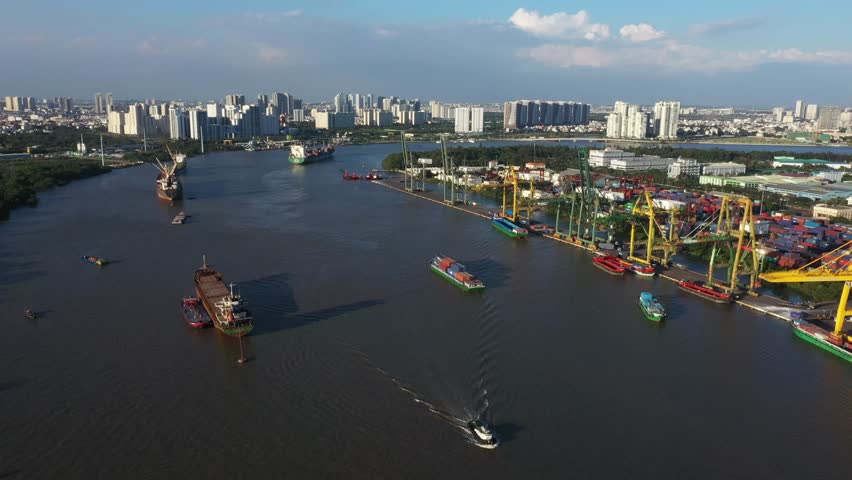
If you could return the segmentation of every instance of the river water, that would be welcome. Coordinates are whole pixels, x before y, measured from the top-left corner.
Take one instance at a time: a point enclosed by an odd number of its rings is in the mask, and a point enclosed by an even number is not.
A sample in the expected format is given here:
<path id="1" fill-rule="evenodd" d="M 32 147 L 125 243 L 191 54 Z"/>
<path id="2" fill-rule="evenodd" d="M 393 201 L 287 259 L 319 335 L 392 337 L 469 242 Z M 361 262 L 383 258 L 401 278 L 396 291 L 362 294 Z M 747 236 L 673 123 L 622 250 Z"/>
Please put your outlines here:
<path id="1" fill-rule="evenodd" d="M 339 147 L 333 161 L 305 166 L 289 166 L 283 152 L 219 153 L 191 159 L 184 179 L 186 200 L 172 208 L 157 200 L 152 189 L 156 170 L 143 166 L 80 181 L 41 195 L 38 208 L 16 210 L 0 228 L 0 478 L 846 478 L 852 437 L 852 371 L 848 364 L 794 337 L 786 323 L 735 307 L 704 303 L 661 279 L 614 278 L 593 267 L 586 253 L 545 239 L 512 240 L 493 230 L 487 221 L 365 182 L 343 182 L 340 169 L 360 171 L 377 166 L 397 145 Z M 255 313 L 256 330 L 243 341 L 250 362 L 238 365 L 239 344 L 214 330 L 191 331 L 178 312 L 180 297 L 193 293 L 192 274 L 203 256 L 239 288 Z M 465 295 L 428 271 L 427 262 L 437 252 L 455 257 L 484 279 L 489 289 L 481 295 Z M 478 449 L 458 424 L 480 413 L 492 420 L 504 442 L 496 451 Z M 669 306 L 670 318 L 660 327 L 645 320 L 634 301 L 642 290 L 652 290 Z M 114 261 L 102 270 L 79 261 L 83 253 Z M 192 215 L 186 226 L 172 226 L 169 221 L 181 209 Z M 28 305 L 41 314 L 34 322 L 21 317 Z"/>

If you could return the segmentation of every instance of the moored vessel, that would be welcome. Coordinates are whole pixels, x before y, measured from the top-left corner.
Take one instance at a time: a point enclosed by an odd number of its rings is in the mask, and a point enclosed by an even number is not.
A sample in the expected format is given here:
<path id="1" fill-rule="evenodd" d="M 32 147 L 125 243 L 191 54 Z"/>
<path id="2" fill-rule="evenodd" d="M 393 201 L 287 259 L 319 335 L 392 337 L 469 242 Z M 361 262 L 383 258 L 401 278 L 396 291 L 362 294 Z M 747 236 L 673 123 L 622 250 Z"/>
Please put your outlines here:
<path id="1" fill-rule="evenodd" d="M 535 233 L 544 235 L 547 234 L 551 234 L 555 233 L 554 227 L 544 224 L 535 224 L 529 226 L 529 231 Z"/>
<path id="2" fill-rule="evenodd" d="M 185 297 L 182 299 L 181 306 L 182 314 L 184 319 L 191 328 L 205 328 L 213 325 L 213 322 L 201 303 L 198 298 L 192 297 Z"/>
<path id="3" fill-rule="evenodd" d="M 648 264 L 650 265 L 635 263 L 630 265 L 631 270 L 637 275 L 645 277 L 652 277 L 656 275 L 656 266 Z"/>
<path id="4" fill-rule="evenodd" d="M 343 179 L 348 180 L 360 180 L 361 176 L 357 174 L 348 172 L 343 172 Z"/>
<path id="5" fill-rule="evenodd" d="M 852 344 L 848 340 L 844 342 L 842 335 L 837 341 L 840 345 L 834 343 L 830 332 L 813 324 L 803 320 L 793 320 L 793 330 L 796 336 L 831 353 L 848 361 L 852 362 Z"/>
<path id="6" fill-rule="evenodd" d="M 599 268 L 610 274 L 617 275 L 623 275 L 626 269 L 626 268 L 620 259 L 612 255 L 601 255 L 593 257 L 593 263 Z"/>
<path id="7" fill-rule="evenodd" d="M 491 220 L 492 226 L 499 231 L 508 236 L 514 238 L 526 238 L 528 235 L 528 230 L 516 224 L 507 218 L 503 217 L 496 217 Z"/>
<path id="8" fill-rule="evenodd" d="M 100 266 L 104 266 L 107 265 L 108 261 L 104 259 L 92 256 L 81 256 L 81 259 L 86 262 Z"/>
<path id="9" fill-rule="evenodd" d="M 666 310 L 652 294 L 648 292 L 641 292 L 639 298 L 639 303 L 640 307 L 647 319 L 652 321 L 659 322 L 666 318 Z"/>
<path id="10" fill-rule="evenodd" d="M 290 151 L 288 157 L 289 162 L 293 164 L 302 164 L 315 162 L 331 158 L 335 150 L 333 146 L 329 145 L 318 147 L 307 147 L 302 144 L 290 146 Z"/>
<path id="11" fill-rule="evenodd" d="M 181 211 L 178 215 L 175 216 L 171 223 L 176 225 L 180 225 L 184 223 L 188 215 Z"/>
<path id="12" fill-rule="evenodd" d="M 248 311 L 244 308 L 241 296 L 233 291 L 234 284 L 226 285 L 223 280 L 221 273 L 207 266 L 205 260 L 203 266 L 196 271 L 194 276 L 197 295 L 212 320 L 215 327 L 229 336 L 245 336 L 253 330 L 253 319 Z"/>
<path id="13" fill-rule="evenodd" d="M 733 294 L 729 289 L 719 286 L 700 281 L 689 281 L 683 280 L 678 282 L 679 288 L 687 292 L 717 303 L 730 303 L 733 299 Z"/>
<path id="14" fill-rule="evenodd" d="M 467 271 L 465 266 L 457 262 L 452 258 L 442 255 L 438 255 L 430 262 L 430 267 L 433 271 L 461 289 L 465 291 L 476 291 L 485 289 L 485 283 Z"/>

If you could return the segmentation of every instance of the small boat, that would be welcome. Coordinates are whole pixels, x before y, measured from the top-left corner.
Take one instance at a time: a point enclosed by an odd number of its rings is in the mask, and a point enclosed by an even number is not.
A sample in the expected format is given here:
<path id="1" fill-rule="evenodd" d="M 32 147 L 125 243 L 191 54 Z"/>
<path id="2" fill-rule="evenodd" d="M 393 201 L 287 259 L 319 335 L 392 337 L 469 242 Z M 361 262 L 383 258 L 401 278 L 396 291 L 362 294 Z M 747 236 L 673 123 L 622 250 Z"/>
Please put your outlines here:
<path id="1" fill-rule="evenodd" d="M 360 180 L 361 176 L 354 173 L 344 172 L 343 175 L 343 179 L 348 180 Z"/>
<path id="2" fill-rule="evenodd" d="M 637 275 L 645 277 L 651 277 L 655 276 L 656 272 L 656 267 L 653 265 L 635 264 L 631 264 L 631 270 Z"/>
<path id="3" fill-rule="evenodd" d="M 593 263 L 599 268 L 613 275 L 623 275 L 626 269 L 626 268 L 620 259 L 612 255 L 601 255 L 593 258 Z"/>
<path id="4" fill-rule="evenodd" d="M 379 180 L 383 179 L 382 175 L 376 172 L 373 172 L 366 174 L 364 178 L 367 180 Z"/>
<path id="5" fill-rule="evenodd" d="M 688 281 L 685 280 L 678 282 L 679 288 L 687 292 L 717 303 L 730 303 L 733 299 L 733 294 L 729 289 L 699 281 Z"/>
<path id="6" fill-rule="evenodd" d="M 184 297 L 181 303 L 182 313 L 184 318 L 188 325 L 194 328 L 205 328 L 213 325 L 212 321 L 199 300 L 195 297 Z"/>
<path id="7" fill-rule="evenodd" d="M 26 309 L 24 312 L 24 315 L 26 319 L 32 320 L 36 318 L 36 314 L 30 309 Z"/>
<path id="8" fill-rule="evenodd" d="M 431 260 L 430 268 L 436 273 L 443 277 L 448 281 L 465 291 L 480 291 L 485 289 L 485 283 L 470 273 L 466 271 L 466 267 L 449 257 L 442 255 L 438 255 Z"/>
<path id="9" fill-rule="evenodd" d="M 647 319 L 652 321 L 659 322 L 666 318 L 667 314 L 664 307 L 659 302 L 650 292 L 641 292 L 639 298 L 639 305 Z"/>
<path id="10" fill-rule="evenodd" d="M 179 225 L 184 224 L 187 217 L 189 216 L 185 214 L 185 213 L 181 211 L 177 216 L 175 216 L 171 223 L 174 225 Z"/>
<path id="11" fill-rule="evenodd" d="M 104 266 L 108 263 L 107 260 L 92 256 L 81 256 L 81 259 L 86 262 L 94 264 L 100 266 Z"/>
<path id="12" fill-rule="evenodd" d="M 495 448 L 500 444 L 493 429 L 490 425 L 481 419 L 469 421 L 468 424 L 468 428 L 477 440 L 476 445 L 484 448 L 491 449 Z"/>
<path id="13" fill-rule="evenodd" d="M 529 226 L 529 231 L 539 234 L 552 234 L 556 231 L 552 226 L 544 224 L 537 224 Z"/>

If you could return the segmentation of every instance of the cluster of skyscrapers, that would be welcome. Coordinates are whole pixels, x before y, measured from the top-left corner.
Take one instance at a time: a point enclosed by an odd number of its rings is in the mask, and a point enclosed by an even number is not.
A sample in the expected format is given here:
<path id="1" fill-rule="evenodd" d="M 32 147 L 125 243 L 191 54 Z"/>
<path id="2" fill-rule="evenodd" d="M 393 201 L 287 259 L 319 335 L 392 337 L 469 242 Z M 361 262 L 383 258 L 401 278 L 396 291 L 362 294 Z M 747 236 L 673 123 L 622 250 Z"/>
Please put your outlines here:
<path id="1" fill-rule="evenodd" d="M 332 111 L 314 110 L 310 113 L 315 121 L 316 129 L 348 128 L 356 125 L 385 127 L 396 123 L 412 125 L 424 124 L 428 119 L 426 113 L 421 111 L 419 99 L 410 100 L 394 97 L 374 96 L 370 94 L 365 95 L 357 93 L 351 94 L 337 93 L 333 100 Z"/>
<path id="2" fill-rule="evenodd" d="M 645 112 L 639 105 L 631 104 L 621 101 L 616 101 L 614 111 L 607 118 L 606 137 L 612 138 L 642 139 L 652 137 L 667 140 L 677 139 L 678 125 L 680 111 L 680 102 L 674 101 L 667 101 L 657 102 L 654 106 L 653 112 Z"/>
<path id="3" fill-rule="evenodd" d="M 58 110 L 62 112 L 71 112 L 73 108 L 73 100 L 69 97 L 56 97 L 52 99 L 44 99 L 42 104 L 39 105 L 34 97 L 16 96 L 4 96 L 3 109 L 7 112 L 11 112 L 36 111 L 40 106 L 50 110 Z"/>
<path id="4" fill-rule="evenodd" d="M 115 110 L 111 104 L 108 108 L 108 130 L 112 133 L 139 136 L 157 132 L 168 135 L 173 139 L 191 138 L 215 140 L 229 138 L 247 138 L 266 135 L 276 135 L 287 120 L 300 121 L 304 119 L 301 100 L 286 93 L 274 93 L 270 95 L 259 95 L 255 103 L 247 104 L 243 94 L 230 94 L 225 96 L 224 103 L 212 102 L 202 106 L 187 106 L 181 102 L 158 104 L 152 101 L 148 104 L 136 103 L 129 105 L 126 112 Z"/>
<path id="5" fill-rule="evenodd" d="M 570 101 L 541 101 L 517 100 L 504 103 L 504 127 L 507 131 L 539 126 L 574 125 L 585 125 L 589 123 L 591 106 L 587 104 Z"/>
<path id="6" fill-rule="evenodd" d="M 793 123 L 797 121 L 816 121 L 816 130 L 837 130 L 843 121 L 842 116 L 844 112 L 842 108 L 838 106 L 820 106 L 816 104 L 809 104 L 802 100 L 796 100 L 793 111 L 788 111 L 783 107 L 775 107 L 772 111 L 772 118 L 775 122 L 782 123 Z"/>

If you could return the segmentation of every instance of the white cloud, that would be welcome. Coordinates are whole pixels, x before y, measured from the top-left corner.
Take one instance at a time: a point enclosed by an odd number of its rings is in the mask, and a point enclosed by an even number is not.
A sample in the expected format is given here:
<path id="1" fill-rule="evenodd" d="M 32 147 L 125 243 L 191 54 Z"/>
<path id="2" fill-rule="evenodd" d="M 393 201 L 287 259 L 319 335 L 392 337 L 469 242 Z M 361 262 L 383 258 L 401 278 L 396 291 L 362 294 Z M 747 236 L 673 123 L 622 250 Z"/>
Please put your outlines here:
<path id="1" fill-rule="evenodd" d="M 852 51 L 827 50 L 806 52 L 796 48 L 772 50 L 723 51 L 668 40 L 652 44 L 642 44 L 615 46 L 611 48 L 597 47 L 584 47 L 572 45 L 547 44 L 519 51 L 519 55 L 543 64 L 563 68 L 574 68 L 581 67 L 592 68 L 619 67 L 659 69 L 670 72 L 685 71 L 710 74 L 722 72 L 742 71 L 768 64 L 803 64 L 852 65 Z"/>
<path id="2" fill-rule="evenodd" d="M 137 46 L 137 51 L 142 54 L 149 55 L 155 55 L 164 54 L 168 53 L 168 48 L 162 44 L 158 37 L 152 36 L 145 39 L 140 42 Z"/>
<path id="3" fill-rule="evenodd" d="M 541 15 L 538 11 L 519 8 L 508 20 L 515 28 L 539 37 L 572 38 L 582 38 L 588 40 L 604 40 L 610 37 L 610 27 L 604 24 L 592 23 L 588 12 L 581 10 L 574 14 L 559 12 L 549 15 Z"/>
<path id="4" fill-rule="evenodd" d="M 380 37 L 392 37 L 396 36 L 400 33 L 399 32 L 392 30 L 380 27 L 375 29 L 375 34 Z"/>
<path id="5" fill-rule="evenodd" d="M 652 25 L 645 23 L 641 23 L 639 24 L 632 24 L 624 25 L 619 31 L 620 36 L 633 43 L 642 43 L 661 38 L 665 36 L 665 32 L 655 29 Z"/>
<path id="6" fill-rule="evenodd" d="M 256 57 L 262 63 L 268 65 L 275 65 L 283 63 L 287 57 L 287 51 L 281 48 L 274 47 L 267 45 L 256 45 Z"/>
<path id="7" fill-rule="evenodd" d="M 245 19 L 253 22 L 270 23 L 274 23 L 282 21 L 289 18 L 300 16 L 304 13 L 302 9 L 296 9 L 294 10 L 290 10 L 274 12 L 246 12 L 242 15 Z"/>

